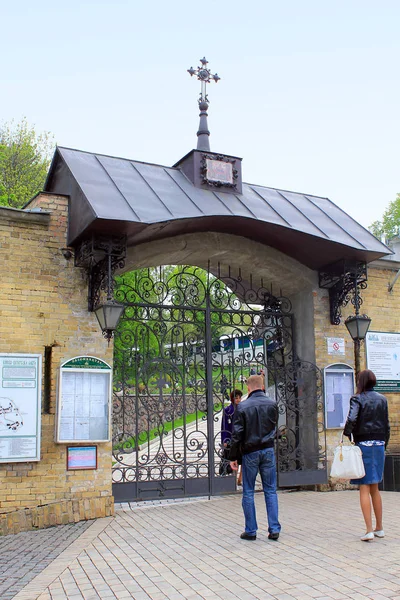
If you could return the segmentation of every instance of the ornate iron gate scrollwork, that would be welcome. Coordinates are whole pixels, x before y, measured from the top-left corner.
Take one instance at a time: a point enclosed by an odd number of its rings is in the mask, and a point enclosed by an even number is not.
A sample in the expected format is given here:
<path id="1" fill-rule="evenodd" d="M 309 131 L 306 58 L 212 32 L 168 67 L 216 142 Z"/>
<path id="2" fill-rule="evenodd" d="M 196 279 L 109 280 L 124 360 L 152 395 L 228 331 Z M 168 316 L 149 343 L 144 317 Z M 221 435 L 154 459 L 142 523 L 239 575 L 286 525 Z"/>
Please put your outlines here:
<path id="1" fill-rule="evenodd" d="M 299 485 L 311 485 L 326 482 L 326 463 L 325 416 L 323 397 L 323 379 L 321 371 L 312 363 L 297 359 L 293 359 L 280 366 L 274 361 L 269 362 L 276 386 L 276 396 L 280 417 L 278 432 L 277 456 L 278 464 L 278 482 L 281 487 L 289 487 Z"/>
<path id="2" fill-rule="evenodd" d="M 262 284 L 256 289 L 239 276 L 217 271 L 218 277 L 196 267 L 165 267 L 158 269 L 147 269 L 124 275 L 116 284 L 115 299 L 125 304 L 125 313 L 116 333 L 114 345 L 113 488 L 116 501 L 214 494 L 232 491 L 236 488 L 235 478 L 222 469 L 221 424 L 222 411 L 229 403 L 229 393 L 236 388 L 245 389 L 245 381 L 251 372 L 264 371 L 269 392 L 275 396 L 280 410 L 280 432 L 278 438 L 278 469 L 282 485 L 295 485 L 307 473 L 322 473 L 325 468 L 325 448 L 320 445 L 320 418 L 323 414 L 320 375 L 315 366 L 296 360 L 293 345 L 291 304 L 288 299 L 275 297 Z"/>

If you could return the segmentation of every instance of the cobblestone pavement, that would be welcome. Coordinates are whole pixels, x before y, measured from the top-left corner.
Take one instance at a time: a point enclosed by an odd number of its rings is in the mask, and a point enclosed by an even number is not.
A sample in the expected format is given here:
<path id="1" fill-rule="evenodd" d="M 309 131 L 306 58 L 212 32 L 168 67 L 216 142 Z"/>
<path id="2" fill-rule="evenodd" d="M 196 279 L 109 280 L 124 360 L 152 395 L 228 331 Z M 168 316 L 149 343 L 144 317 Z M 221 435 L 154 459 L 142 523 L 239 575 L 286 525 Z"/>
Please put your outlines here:
<path id="1" fill-rule="evenodd" d="M 320 600 L 343 599 L 400 600 L 400 579 L 399 494 L 383 492 L 386 537 L 369 543 L 360 542 L 359 537 L 364 531 L 356 491 L 326 493 L 304 492 L 279 493 L 280 517 L 283 528 L 279 542 L 267 540 L 263 494 L 255 494 L 260 528 L 256 542 L 249 542 L 238 539 L 243 527 L 240 495 L 203 500 L 155 505 L 121 506 L 114 518 L 97 520 L 47 568 L 15 596 L 15 600 L 79 600 L 109 599 L 162 600 L 201 599 Z"/>
<path id="2" fill-rule="evenodd" d="M 91 525 L 93 521 L 54 527 L 46 530 L 34 531 L 0 537 L 0 600 L 9 600 L 47 566 Z"/>

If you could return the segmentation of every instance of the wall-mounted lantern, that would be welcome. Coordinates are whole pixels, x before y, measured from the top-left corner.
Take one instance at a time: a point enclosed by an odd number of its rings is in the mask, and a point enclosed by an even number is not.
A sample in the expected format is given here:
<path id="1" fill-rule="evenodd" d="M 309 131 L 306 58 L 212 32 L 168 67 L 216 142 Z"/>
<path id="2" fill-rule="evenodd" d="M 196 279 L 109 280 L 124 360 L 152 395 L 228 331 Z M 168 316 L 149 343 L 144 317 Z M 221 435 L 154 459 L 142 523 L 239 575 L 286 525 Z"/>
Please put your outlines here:
<path id="1" fill-rule="evenodd" d="M 345 322 L 346 327 L 353 340 L 354 344 L 355 374 L 356 384 L 357 384 L 358 375 L 360 371 L 360 355 L 361 341 L 365 339 L 367 333 L 371 322 L 371 320 L 366 314 L 360 315 L 359 312 L 362 301 L 359 294 L 357 278 L 355 276 L 354 283 L 354 297 L 352 300 L 355 310 L 355 315 L 348 316 Z"/>
<path id="2" fill-rule="evenodd" d="M 111 339 L 118 324 L 120 318 L 124 310 L 124 305 L 117 303 L 112 301 L 111 298 L 107 298 L 107 302 L 98 306 L 94 311 L 102 331 L 103 335 L 107 340 L 109 345 Z"/>

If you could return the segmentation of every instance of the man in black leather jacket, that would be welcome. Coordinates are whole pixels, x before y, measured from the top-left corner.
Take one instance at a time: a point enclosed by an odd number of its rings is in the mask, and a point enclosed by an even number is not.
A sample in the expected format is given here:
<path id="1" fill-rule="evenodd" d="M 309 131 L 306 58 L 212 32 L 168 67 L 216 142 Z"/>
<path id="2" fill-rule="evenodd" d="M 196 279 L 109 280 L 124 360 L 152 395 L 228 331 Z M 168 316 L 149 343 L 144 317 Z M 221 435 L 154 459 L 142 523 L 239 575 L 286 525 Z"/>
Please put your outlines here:
<path id="1" fill-rule="evenodd" d="M 235 471 L 238 467 L 238 461 L 242 460 L 242 472 L 243 490 L 242 505 L 245 518 L 245 530 L 240 537 L 247 540 L 256 540 L 257 525 L 254 498 L 254 491 L 257 474 L 260 473 L 262 481 L 267 511 L 269 539 L 278 540 L 281 528 L 278 518 L 278 502 L 276 490 L 276 467 L 274 447 L 276 435 L 278 418 L 278 412 L 276 402 L 268 397 L 263 390 L 263 376 L 253 375 L 246 380 L 249 394 L 246 400 L 238 404 L 235 413 L 231 441 L 230 456 L 231 466 Z"/>

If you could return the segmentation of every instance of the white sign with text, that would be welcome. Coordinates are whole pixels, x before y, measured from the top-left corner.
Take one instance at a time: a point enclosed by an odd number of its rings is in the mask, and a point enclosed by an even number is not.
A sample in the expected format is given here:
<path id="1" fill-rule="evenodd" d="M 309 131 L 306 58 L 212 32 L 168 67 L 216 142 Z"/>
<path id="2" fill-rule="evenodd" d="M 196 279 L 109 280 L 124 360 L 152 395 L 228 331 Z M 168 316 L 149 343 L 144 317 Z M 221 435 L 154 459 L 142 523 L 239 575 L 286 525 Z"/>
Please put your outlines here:
<path id="1" fill-rule="evenodd" d="M 38 461 L 40 460 L 41 377 L 42 367 L 42 356 L 37 354 L 0 354 L 0 463 Z"/>
<path id="2" fill-rule="evenodd" d="M 329 337 L 327 339 L 327 344 L 328 354 L 333 355 L 345 355 L 345 339 L 343 338 Z"/>

